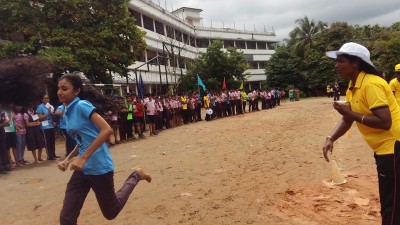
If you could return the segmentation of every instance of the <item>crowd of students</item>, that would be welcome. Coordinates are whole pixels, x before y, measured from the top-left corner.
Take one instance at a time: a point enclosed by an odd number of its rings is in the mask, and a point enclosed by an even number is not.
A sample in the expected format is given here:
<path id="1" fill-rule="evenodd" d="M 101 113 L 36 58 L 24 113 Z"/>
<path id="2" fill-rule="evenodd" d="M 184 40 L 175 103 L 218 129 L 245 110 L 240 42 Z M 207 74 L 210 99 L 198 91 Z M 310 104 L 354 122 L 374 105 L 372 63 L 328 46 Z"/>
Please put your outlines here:
<path id="1" fill-rule="evenodd" d="M 285 99 L 285 90 L 276 88 L 259 91 L 255 89 L 247 93 L 242 90 L 207 91 L 201 95 L 197 92 L 174 95 L 156 96 L 149 94 L 142 99 L 139 95 L 129 95 L 109 100 L 113 102 L 107 110 L 101 110 L 104 112 L 101 116 L 109 123 L 114 131 L 108 142 L 110 146 L 151 136 L 158 135 L 162 130 L 196 122 L 204 119 L 208 121 L 215 119 L 266 109 L 271 109 L 280 105 L 281 99 Z M 46 160 L 55 160 L 61 156 L 56 155 L 55 140 L 55 133 L 60 131 L 65 139 L 65 155 L 68 155 L 74 148 L 77 142 L 66 132 L 63 117 L 65 109 L 63 105 L 55 107 L 49 103 L 49 97 L 45 94 L 40 105 L 24 108 L 18 105 L 0 106 L 0 125 L 4 127 L 5 135 L 4 141 L 0 141 L 7 153 L 1 158 L 0 173 L 3 174 L 13 170 L 17 167 L 22 167 L 29 163 L 25 158 L 25 148 L 33 154 L 34 163 L 39 164 Z M 201 116 L 201 108 L 205 109 L 205 113 Z M 44 149 L 46 154 L 42 154 Z"/>

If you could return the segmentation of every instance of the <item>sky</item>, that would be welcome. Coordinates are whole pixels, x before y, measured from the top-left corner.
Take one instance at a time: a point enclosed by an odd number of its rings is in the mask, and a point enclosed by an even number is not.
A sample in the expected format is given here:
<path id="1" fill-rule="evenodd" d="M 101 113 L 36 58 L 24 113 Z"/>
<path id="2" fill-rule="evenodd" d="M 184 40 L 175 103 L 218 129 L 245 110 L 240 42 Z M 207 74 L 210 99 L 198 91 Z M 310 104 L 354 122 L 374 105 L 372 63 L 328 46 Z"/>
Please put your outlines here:
<path id="1" fill-rule="evenodd" d="M 275 32 L 278 41 L 288 37 L 290 31 L 296 27 L 295 20 L 307 16 L 310 20 L 326 22 L 329 26 L 332 22 L 346 22 L 352 25 L 374 25 L 389 26 L 396 22 L 400 22 L 400 0 L 296 0 L 277 0 L 273 1 L 267 0 L 151 0 L 169 11 L 177 9 L 181 7 L 188 7 L 202 9 L 203 27 L 231 28 L 261 31 Z"/>

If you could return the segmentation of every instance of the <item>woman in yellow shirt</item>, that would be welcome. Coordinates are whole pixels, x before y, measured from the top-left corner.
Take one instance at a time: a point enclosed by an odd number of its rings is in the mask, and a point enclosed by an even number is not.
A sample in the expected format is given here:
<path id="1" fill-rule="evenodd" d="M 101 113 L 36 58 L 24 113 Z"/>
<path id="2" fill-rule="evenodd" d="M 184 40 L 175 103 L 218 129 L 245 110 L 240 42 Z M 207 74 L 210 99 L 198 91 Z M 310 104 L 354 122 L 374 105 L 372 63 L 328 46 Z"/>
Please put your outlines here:
<path id="1" fill-rule="evenodd" d="M 347 103 L 334 102 L 333 107 L 343 116 L 327 139 L 323 147 L 323 154 L 326 160 L 329 161 L 328 152 L 332 153 L 333 147 L 333 143 L 350 129 L 354 121 L 363 137 L 374 152 L 378 175 L 382 222 L 383 225 L 400 225 L 400 141 L 400 111 L 391 89 L 385 80 L 379 77 L 375 67 L 370 59 L 370 53 L 364 46 L 351 42 L 343 45 L 339 51 L 327 52 L 327 56 L 337 59 L 335 67 L 339 75 L 350 80 L 348 89 L 346 93 L 346 99 Z"/>
<path id="2" fill-rule="evenodd" d="M 400 107 L 400 64 L 397 64 L 395 67 L 395 78 L 392 79 L 389 84 L 397 101 Z"/>
<path id="3" fill-rule="evenodd" d="M 328 98 L 331 98 L 331 89 L 330 85 L 327 85 L 326 91 L 327 93 Z"/>

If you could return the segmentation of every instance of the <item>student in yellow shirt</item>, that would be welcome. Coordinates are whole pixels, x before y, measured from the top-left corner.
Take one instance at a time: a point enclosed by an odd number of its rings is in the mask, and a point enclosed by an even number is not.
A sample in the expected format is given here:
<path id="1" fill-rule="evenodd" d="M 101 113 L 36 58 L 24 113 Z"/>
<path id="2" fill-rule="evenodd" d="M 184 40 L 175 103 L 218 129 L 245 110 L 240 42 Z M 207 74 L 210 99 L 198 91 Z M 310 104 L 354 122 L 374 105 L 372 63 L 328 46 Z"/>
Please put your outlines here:
<path id="1" fill-rule="evenodd" d="M 329 161 L 328 152 L 332 153 L 333 147 L 333 143 L 350 129 L 354 121 L 363 137 L 374 152 L 374 157 L 376 162 L 378 175 L 382 222 L 383 225 L 400 225 L 400 141 L 400 111 L 391 89 L 385 80 L 378 76 L 377 70 L 371 61 L 368 49 L 361 45 L 352 42 L 344 44 L 338 51 L 327 52 L 327 56 L 337 59 L 335 67 L 340 76 L 349 79 L 349 87 L 346 93 L 346 99 L 347 103 L 334 102 L 333 106 L 342 116 L 342 118 L 327 138 L 323 147 L 323 154 L 326 160 Z"/>
<path id="2" fill-rule="evenodd" d="M 186 92 L 182 94 L 180 98 L 181 104 L 182 105 L 181 110 L 182 115 L 184 124 L 188 124 L 189 122 L 189 118 L 188 101 L 188 97 L 187 92 Z"/>
<path id="3" fill-rule="evenodd" d="M 392 79 L 389 84 L 392 90 L 398 104 L 400 105 L 400 64 L 397 64 L 395 67 L 395 78 Z"/>
<path id="4" fill-rule="evenodd" d="M 207 112 L 207 109 L 211 108 L 210 107 L 210 100 L 208 95 L 208 91 L 206 91 L 203 98 L 204 104 L 204 108 Z M 211 119 L 211 115 L 210 115 L 206 113 L 205 119 L 206 121 L 210 121 Z"/>
<path id="5" fill-rule="evenodd" d="M 330 85 L 327 85 L 326 91 L 327 93 L 328 98 L 331 98 L 332 89 L 331 89 Z"/>

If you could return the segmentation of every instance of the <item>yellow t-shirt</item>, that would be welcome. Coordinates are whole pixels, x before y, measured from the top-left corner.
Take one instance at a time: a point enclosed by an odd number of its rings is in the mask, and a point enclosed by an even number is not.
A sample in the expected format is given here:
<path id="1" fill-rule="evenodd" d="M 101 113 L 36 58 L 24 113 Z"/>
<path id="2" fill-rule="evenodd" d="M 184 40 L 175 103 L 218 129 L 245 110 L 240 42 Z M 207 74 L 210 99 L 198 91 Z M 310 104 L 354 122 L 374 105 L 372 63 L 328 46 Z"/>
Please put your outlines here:
<path id="1" fill-rule="evenodd" d="M 209 108 L 210 106 L 210 102 L 208 96 L 205 95 L 203 98 L 204 102 L 204 108 Z"/>
<path id="2" fill-rule="evenodd" d="M 187 110 L 187 99 L 183 96 L 181 96 L 182 110 Z"/>
<path id="3" fill-rule="evenodd" d="M 391 80 L 389 84 L 390 87 L 395 96 L 397 102 L 400 106 L 400 83 L 397 78 L 395 78 Z"/>
<path id="4" fill-rule="evenodd" d="M 388 106 L 390 110 L 392 119 L 392 125 L 390 130 L 377 129 L 369 127 L 361 123 L 355 122 L 362 135 L 370 147 L 374 150 L 375 154 L 379 155 L 394 154 L 394 144 L 396 140 L 400 140 L 400 110 L 390 87 L 385 80 L 378 76 L 361 72 L 358 76 L 354 87 L 352 81 L 349 82 L 349 87 L 353 87 L 352 90 L 346 90 L 346 100 L 350 102 L 352 111 L 366 115 L 373 115 L 371 109 L 372 109 L 384 106 Z"/>
<path id="5" fill-rule="evenodd" d="M 328 94 L 332 91 L 331 90 L 330 86 L 327 86 L 327 92 Z"/>

